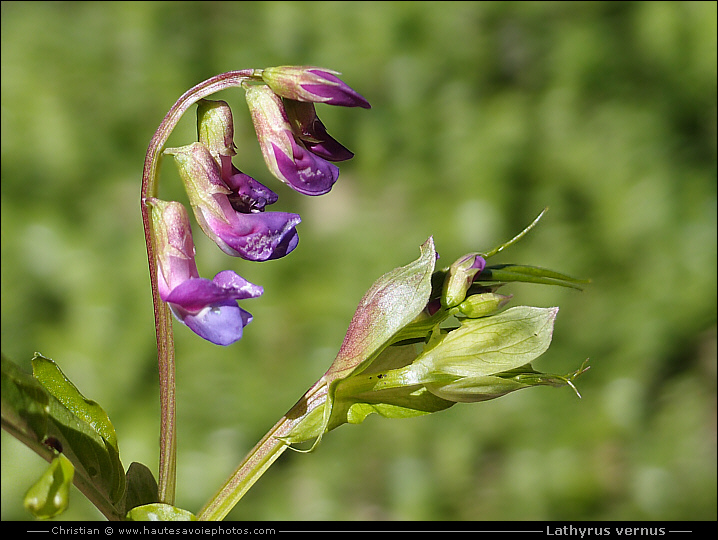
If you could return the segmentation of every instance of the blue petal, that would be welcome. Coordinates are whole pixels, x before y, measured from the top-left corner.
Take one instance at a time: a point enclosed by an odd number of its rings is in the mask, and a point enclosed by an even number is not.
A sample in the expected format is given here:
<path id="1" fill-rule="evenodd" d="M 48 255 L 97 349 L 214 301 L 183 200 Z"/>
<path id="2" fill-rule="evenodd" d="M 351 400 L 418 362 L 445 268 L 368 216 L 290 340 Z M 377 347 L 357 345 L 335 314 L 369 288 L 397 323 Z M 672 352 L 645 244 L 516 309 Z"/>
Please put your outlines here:
<path id="1" fill-rule="evenodd" d="M 238 306 L 235 300 L 209 306 L 195 315 L 186 314 L 183 318 L 178 316 L 179 320 L 185 324 L 194 332 L 201 337 L 217 345 L 227 346 L 241 339 L 244 327 L 252 321 L 252 315 Z"/>

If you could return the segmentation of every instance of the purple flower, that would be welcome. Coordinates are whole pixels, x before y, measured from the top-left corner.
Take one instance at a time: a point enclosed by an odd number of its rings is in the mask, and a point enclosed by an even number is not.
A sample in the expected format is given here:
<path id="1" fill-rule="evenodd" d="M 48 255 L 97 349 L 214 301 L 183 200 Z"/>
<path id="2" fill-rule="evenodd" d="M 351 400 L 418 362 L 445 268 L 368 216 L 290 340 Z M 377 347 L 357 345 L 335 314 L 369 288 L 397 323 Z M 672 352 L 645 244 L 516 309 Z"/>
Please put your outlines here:
<path id="1" fill-rule="evenodd" d="M 336 76 L 340 72 L 311 66 L 280 66 L 263 69 L 261 73 L 262 78 L 273 91 L 280 96 L 292 100 L 306 102 L 317 102 L 340 106 L 370 108 L 368 101 Z"/>
<path id="2" fill-rule="evenodd" d="M 174 155 L 197 221 L 204 233 L 214 241 L 225 253 L 248 260 L 262 261 L 284 257 L 298 245 L 297 225 L 302 221 L 298 214 L 279 212 L 260 212 L 264 205 L 276 201 L 276 195 L 262 185 L 229 164 L 224 166 L 227 183 L 222 178 L 222 172 L 208 149 L 202 143 L 194 143 L 185 147 L 165 149 L 165 153 Z"/>
<path id="3" fill-rule="evenodd" d="M 300 139 L 306 148 L 314 154 L 327 160 L 335 162 L 350 159 L 355 155 L 328 134 L 324 125 L 317 116 L 314 104 L 287 99 L 284 99 L 284 104 L 287 115 L 296 137 Z"/>
<path id="4" fill-rule="evenodd" d="M 266 85 L 247 85 L 245 88 L 247 101 L 265 162 L 273 175 L 300 193 L 308 195 L 320 195 L 329 192 L 338 177 L 339 171 L 336 166 L 308 150 L 294 134 L 281 98 Z"/>
<path id="5" fill-rule="evenodd" d="M 153 210 L 151 215 L 158 262 L 158 286 L 160 298 L 168 303 L 174 316 L 199 336 L 217 345 L 228 345 L 242 338 L 243 329 L 252 319 L 251 314 L 239 307 L 236 301 L 260 296 L 263 292 L 262 287 L 252 284 L 231 270 L 221 271 L 211 280 L 199 277 L 195 261 L 195 250 L 188 215 L 183 205 L 177 202 L 167 202 L 152 198 L 147 200 Z"/>
<path id="6" fill-rule="evenodd" d="M 236 155 L 235 146 L 233 140 L 234 132 L 232 112 L 227 102 L 202 99 L 198 102 L 197 115 L 197 128 L 199 142 L 207 148 L 215 161 L 220 166 L 220 178 L 229 189 L 228 197 L 234 209 L 243 213 L 249 213 L 263 211 L 265 206 L 276 202 L 278 198 L 274 192 L 251 177 L 238 170 L 232 163 L 232 156 Z"/>

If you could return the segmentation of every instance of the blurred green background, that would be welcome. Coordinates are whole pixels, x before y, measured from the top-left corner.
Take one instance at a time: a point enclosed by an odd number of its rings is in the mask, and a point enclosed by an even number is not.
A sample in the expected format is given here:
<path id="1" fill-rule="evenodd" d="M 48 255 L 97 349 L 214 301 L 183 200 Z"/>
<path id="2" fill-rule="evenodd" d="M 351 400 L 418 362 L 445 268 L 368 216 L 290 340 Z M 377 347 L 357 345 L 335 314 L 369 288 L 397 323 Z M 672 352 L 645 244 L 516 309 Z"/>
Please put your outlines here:
<path id="1" fill-rule="evenodd" d="M 537 388 L 415 419 L 389 420 L 373 415 L 361 426 L 345 426 L 329 434 L 313 454 L 285 453 L 228 517 L 237 520 L 716 520 L 716 4 L 712 2 L 2 2 L 2 351 L 26 369 L 35 350 L 55 359 L 86 396 L 101 403 L 117 428 L 123 464 L 140 461 L 156 472 L 159 409 L 153 319 L 139 204 L 141 172 L 147 143 L 167 110 L 187 88 L 222 71 L 287 64 L 317 65 L 333 69 L 372 103 L 372 110 L 317 107 L 330 133 L 355 152 L 330 195 L 306 199 L 271 178 L 263 163 L 240 89 L 216 94 L 234 107 L 238 167 L 276 190 L 281 198 L 274 209 L 301 213 L 300 246 L 289 258 L 253 264 L 226 256 L 196 231 L 199 270 L 207 278 L 228 267 L 266 288 L 264 297 L 242 303 L 255 317 L 239 344 L 217 348 L 175 325 L 178 369 L 178 505 L 196 512 L 252 446 L 330 365 L 360 297 L 380 274 L 416 259 L 419 245 L 432 235 L 446 265 L 462 254 L 492 247 L 516 234 L 546 206 L 551 207 L 538 229 L 494 261 L 539 265 L 594 280 L 585 292 L 543 286 L 511 285 L 515 305 L 560 306 L 552 348 L 534 365 L 542 371 L 567 373 L 589 357 L 593 368 L 578 380 L 581 401 L 568 389 Z M 21 497 L 46 463 L 2 432 L 2 519 L 28 519 Z M 162 167 L 161 197 L 187 201 L 171 160 Z M 66 519 L 101 518 L 75 489 Z M 195 140 L 193 110 L 169 140 L 175 146 Z"/>

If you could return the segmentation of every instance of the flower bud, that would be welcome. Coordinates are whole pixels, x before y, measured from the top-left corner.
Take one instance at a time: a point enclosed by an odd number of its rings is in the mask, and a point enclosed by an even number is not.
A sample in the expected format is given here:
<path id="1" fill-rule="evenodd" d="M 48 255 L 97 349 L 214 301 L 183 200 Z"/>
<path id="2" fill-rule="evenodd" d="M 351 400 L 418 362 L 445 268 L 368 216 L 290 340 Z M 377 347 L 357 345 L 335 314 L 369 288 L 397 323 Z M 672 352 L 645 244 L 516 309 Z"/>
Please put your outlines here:
<path id="1" fill-rule="evenodd" d="M 498 374 L 505 371 L 518 368 L 532 361 L 548 349 L 552 338 L 553 326 L 558 308 L 540 308 L 522 306 L 515 307 L 493 316 L 476 319 L 464 319 L 460 327 L 441 336 L 428 346 L 412 365 L 411 369 L 419 383 L 445 382 L 449 379 L 470 378 L 475 379 Z"/>
<path id="2" fill-rule="evenodd" d="M 571 385 L 570 376 L 561 376 L 536 372 L 528 364 L 524 367 L 525 373 L 518 370 L 510 371 L 491 376 L 464 377 L 445 383 L 427 383 L 426 388 L 436 396 L 449 401 L 463 403 L 479 402 L 497 398 L 517 390 L 534 386 L 543 385 L 558 386 Z"/>
<path id="3" fill-rule="evenodd" d="M 338 106 L 370 108 L 368 101 L 337 77 L 339 72 L 331 70 L 308 66 L 278 66 L 264 69 L 261 73 L 262 78 L 276 94 L 282 97 L 297 101 L 310 102 L 320 102 Z"/>
<path id="4" fill-rule="evenodd" d="M 456 307 L 458 311 L 457 316 L 461 316 L 471 318 L 478 318 L 487 316 L 492 314 L 505 305 L 512 297 L 512 295 L 503 295 L 493 292 L 482 293 L 471 295 Z"/>
<path id="5" fill-rule="evenodd" d="M 236 154 L 235 145 L 233 141 L 234 131 L 232 112 L 228 104 L 224 101 L 215 101 L 202 99 L 198 102 L 197 115 L 198 141 L 205 146 L 220 167 L 223 167 L 219 156 L 226 156 L 230 158 Z"/>
<path id="6" fill-rule="evenodd" d="M 220 177 L 222 181 L 229 189 L 228 197 L 234 209 L 243 213 L 249 213 L 263 211 L 265 206 L 276 202 L 278 198 L 274 192 L 247 174 L 243 173 L 232 164 L 232 156 L 236 155 L 235 146 L 233 140 L 234 130 L 231 110 L 226 102 L 202 99 L 198 102 L 197 117 L 197 124 L 199 143 L 206 147 L 220 168 Z"/>
<path id="7" fill-rule="evenodd" d="M 339 171 L 337 167 L 306 149 L 295 137 L 281 98 L 265 85 L 246 85 L 246 98 L 265 163 L 274 176 L 300 193 L 307 195 L 320 195 L 329 192 L 338 177 Z"/>
<path id="8" fill-rule="evenodd" d="M 46 470 L 39 479 L 26 493 L 23 501 L 26 509 L 37 519 L 47 519 L 55 517 L 64 512 L 68 506 L 72 484 L 75 472 L 75 468 L 70 460 L 63 453 L 57 453 Z"/>
<path id="9" fill-rule="evenodd" d="M 442 305 L 447 308 L 453 307 L 464 301 L 466 294 L 477 275 L 485 268 L 486 262 L 484 258 L 478 253 L 472 253 L 464 256 L 453 263 L 449 268 L 443 285 L 442 300 Z"/>

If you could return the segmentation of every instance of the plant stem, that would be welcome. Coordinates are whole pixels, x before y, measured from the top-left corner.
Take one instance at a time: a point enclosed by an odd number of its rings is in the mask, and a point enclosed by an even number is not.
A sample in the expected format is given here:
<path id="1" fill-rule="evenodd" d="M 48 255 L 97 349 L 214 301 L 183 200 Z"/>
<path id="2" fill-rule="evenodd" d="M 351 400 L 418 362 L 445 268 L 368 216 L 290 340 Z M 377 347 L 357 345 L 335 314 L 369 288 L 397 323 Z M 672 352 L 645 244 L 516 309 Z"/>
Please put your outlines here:
<path id="1" fill-rule="evenodd" d="M 293 428 L 315 409 L 325 404 L 327 396 L 327 386 L 324 380 L 320 379 L 304 395 L 260 441 L 248 454 L 225 483 L 203 508 L 198 512 L 198 519 L 206 521 L 215 521 L 222 520 L 232 509 L 252 486 L 284 451 L 290 446 L 280 439 L 290 434 Z"/>
<path id="2" fill-rule="evenodd" d="M 176 427 L 174 347 L 172 329 L 172 320 L 169 308 L 161 299 L 159 295 L 157 276 L 156 248 L 147 201 L 147 197 L 156 197 L 158 188 L 158 176 L 162 151 L 171 133 L 185 112 L 197 101 L 216 92 L 227 88 L 241 86 L 242 82 L 252 78 L 255 70 L 250 69 L 224 73 L 203 81 L 183 94 L 167 113 L 151 140 L 145 157 L 141 193 L 141 209 L 147 250 L 155 318 L 160 389 L 161 416 L 160 427 L 160 453 L 158 487 L 160 503 L 174 504 L 176 467 Z"/>

